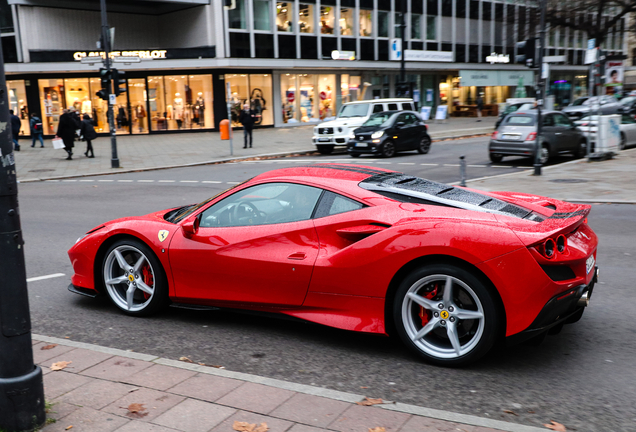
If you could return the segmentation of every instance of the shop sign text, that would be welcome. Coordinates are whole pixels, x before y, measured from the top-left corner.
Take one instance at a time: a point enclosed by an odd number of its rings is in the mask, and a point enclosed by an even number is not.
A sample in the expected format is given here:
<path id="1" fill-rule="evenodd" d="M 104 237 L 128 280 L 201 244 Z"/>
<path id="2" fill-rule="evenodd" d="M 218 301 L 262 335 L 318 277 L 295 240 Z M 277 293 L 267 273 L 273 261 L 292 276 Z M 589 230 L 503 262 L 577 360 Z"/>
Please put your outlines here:
<path id="1" fill-rule="evenodd" d="M 510 62 L 510 58 L 509 55 L 498 54 L 494 52 L 493 52 L 488 56 L 486 57 L 486 61 L 492 64 L 499 63 L 506 63 L 506 64 Z"/>
<path id="2" fill-rule="evenodd" d="M 132 51 L 112 51 L 108 54 L 110 58 L 117 57 L 138 57 L 142 59 L 166 59 L 167 50 L 134 50 Z M 79 51 L 73 53 L 73 57 L 76 61 L 80 61 L 82 58 L 89 57 L 98 57 L 105 58 L 105 53 L 102 51 L 95 51 L 83 52 Z"/>

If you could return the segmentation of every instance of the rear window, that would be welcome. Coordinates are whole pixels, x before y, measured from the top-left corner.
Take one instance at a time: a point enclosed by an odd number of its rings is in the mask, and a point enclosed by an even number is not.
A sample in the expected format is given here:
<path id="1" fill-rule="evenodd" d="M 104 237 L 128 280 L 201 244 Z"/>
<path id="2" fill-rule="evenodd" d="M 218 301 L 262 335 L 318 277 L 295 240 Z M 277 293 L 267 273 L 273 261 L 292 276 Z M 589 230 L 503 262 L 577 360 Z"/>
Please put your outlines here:
<path id="1" fill-rule="evenodd" d="M 533 116 L 513 115 L 509 115 L 506 119 L 504 123 L 507 125 L 533 125 L 535 122 L 535 117 Z"/>
<path id="2" fill-rule="evenodd" d="M 391 111 L 396 111 L 398 110 L 398 106 L 397 103 L 392 103 L 388 104 L 388 110 Z"/>
<path id="3" fill-rule="evenodd" d="M 402 103 L 402 108 L 403 110 L 407 110 L 412 111 L 413 109 L 413 107 L 411 103 Z"/>

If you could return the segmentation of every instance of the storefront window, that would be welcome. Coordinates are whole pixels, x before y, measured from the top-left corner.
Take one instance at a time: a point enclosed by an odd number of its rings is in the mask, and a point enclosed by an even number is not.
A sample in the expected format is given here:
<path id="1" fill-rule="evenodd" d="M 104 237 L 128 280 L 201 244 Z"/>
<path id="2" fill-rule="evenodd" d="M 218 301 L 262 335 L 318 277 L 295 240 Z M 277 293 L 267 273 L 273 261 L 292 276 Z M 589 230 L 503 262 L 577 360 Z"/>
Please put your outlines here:
<path id="1" fill-rule="evenodd" d="M 341 77 L 341 87 L 342 103 L 352 102 L 358 100 L 360 90 L 361 76 L 354 76 L 346 74 L 342 74 Z"/>
<path id="2" fill-rule="evenodd" d="M 254 29 L 257 30 L 267 31 L 271 31 L 270 18 L 270 0 L 254 0 L 253 4 L 254 22 Z"/>
<path id="3" fill-rule="evenodd" d="M 293 32 L 292 13 L 293 3 L 286 3 L 278 2 L 277 5 L 277 13 L 276 22 L 277 28 L 279 32 Z"/>
<path id="4" fill-rule="evenodd" d="M 315 91 L 314 74 L 298 74 L 299 88 L 299 101 L 300 105 L 299 114 L 301 122 L 308 122 L 317 116 L 315 103 L 316 99 Z"/>
<path id="5" fill-rule="evenodd" d="M 360 9 L 360 36 L 365 37 L 371 37 L 373 28 L 372 21 L 372 10 Z"/>
<path id="6" fill-rule="evenodd" d="M 294 123 L 298 123 L 296 116 L 296 97 L 297 91 L 296 78 L 296 74 L 286 74 L 281 76 L 281 95 L 283 114 L 283 122 L 291 124 Z"/>
<path id="7" fill-rule="evenodd" d="M 153 130 L 163 131 L 164 130 L 168 130 L 168 114 L 165 101 L 164 80 L 163 76 L 152 76 L 148 78 L 148 87 L 149 111 L 149 118 L 152 123 L 151 126 Z"/>
<path id="8" fill-rule="evenodd" d="M 335 20 L 334 13 L 334 8 L 329 6 L 321 6 L 321 14 L 320 18 L 321 34 L 334 34 L 334 24 Z"/>
<path id="9" fill-rule="evenodd" d="M 336 102 L 336 76 L 332 74 L 328 75 L 318 75 L 318 117 L 322 120 L 328 117 L 332 117 L 336 110 L 335 104 Z M 316 116 L 314 112 L 314 119 Z"/>
<path id="10" fill-rule="evenodd" d="M 20 135 L 30 135 L 29 111 L 26 99 L 25 80 L 7 80 L 6 82 L 8 93 L 9 109 L 14 111 L 14 114 L 20 118 L 21 122 L 21 126 Z"/>
<path id="11" fill-rule="evenodd" d="M 379 12 L 377 13 L 378 19 L 378 37 L 388 37 L 389 35 L 388 29 L 389 27 L 388 12 L 377 11 Z"/>
<path id="12" fill-rule="evenodd" d="M 230 84 L 232 109 L 231 115 L 232 119 L 232 126 L 236 127 L 241 126 L 239 119 L 240 113 L 244 105 L 249 103 L 251 109 L 255 111 L 256 115 L 255 125 L 273 125 L 273 113 L 271 108 L 272 94 L 271 74 L 227 74 L 224 79 Z"/>
<path id="13" fill-rule="evenodd" d="M 140 128 L 147 128 L 147 122 L 150 121 L 153 130 L 175 130 L 190 129 L 213 128 L 213 108 L 212 79 L 211 75 L 177 75 L 175 76 L 156 76 L 148 77 L 148 93 L 135 91 L 134 80 L 129 80 L 129 87 L 133 133 L 139 133 Z M 146 99 L 148 99 L 149 113 L 145 113 Z"/>
<path id="14" fill-rule="evenodd" d="M 310 4 L 299 4 L 299 29 L 301 33 L 314 33 L 314 5 Z"/>
<path id="15" fill-rule="evenodd" d="M 39 87 L 42 111 L 42 115 L 43 129 L 45 134 L 54 134 L 56 133 L 60 115 L 62 114 L 62 110 L 66 107 L 64 91 L 64 83 L 62 79 L 48 79 L 44 80 L 39 80 Z"/>
<path id="16" fill-rule="evenodd" d="M 339 21 L 340 31 L 341 35 L 346 36 L 354 36 L 354 9 L 348 8 L 340 8 L 340 17 Z"/>
<path id="17" fill-rule="evenodd" d="M 246 13 L 245 0 L 235 0 L 236 5 L 235 9 L 228 10 L 229 27 L 235 29 L 246 29 Z"/>
<path id="18" fill-rule="evenodd" d="M 133 134 L 139 134 L 148 133 L 148 119 L 149 117 L 147 111 L 147 96 L 145 80 L 142 78 L 138 79 L 128 79 L 128 92 L 131 109 L 131 130 Z"/>
<path id="19" fill-rule="evenodd" d="M 411 38 L 414 39 L 421 39 L 421 17 L 423 17 L 419 14 L 411 14 Z"/>
<path id="20" fill-rule="evenodd" d="M 426 36 L 427 40 L 436 40 L 437 36 L 436 35 L 436 26 L 437 16 L 428 15 L 427 18 L 427 23 Z"/>
<path id="21" fill-rule="evenodd" d="M 212 75 L 191 75 L 189 78 L 189 85 L 192 92 L 191 117 L 191 128 L 214 128 L 213 109 Z"/>

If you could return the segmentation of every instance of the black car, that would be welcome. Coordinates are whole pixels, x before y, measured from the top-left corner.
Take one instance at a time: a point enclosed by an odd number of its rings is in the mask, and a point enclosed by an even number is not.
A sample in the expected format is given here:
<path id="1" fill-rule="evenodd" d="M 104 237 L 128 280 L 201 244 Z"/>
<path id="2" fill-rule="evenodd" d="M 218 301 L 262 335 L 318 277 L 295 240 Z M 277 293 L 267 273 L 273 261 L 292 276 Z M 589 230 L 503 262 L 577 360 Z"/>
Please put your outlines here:
<path id="1" fill-rule="evenodd" d="M 619 111 L 620 113 L 625 114 L 631 115 L 632 117 L 636 116 L 636 96 L 629 96 L 620 100 L 621 109 Z"/>
<path id="2" fill-rule="evenodd" d="M 397 151 L 416 150 L 423 155 L 429 152 L 431 140 L 427 132 L 427 127 L 416 112 L 408 111 L 385 111 L 374 114 L 361 126 L 351 132 L 347 146 L 347 152 L 353 157 L 357 157 L 363 154 L 375 154 L 385 157 L 392 157 Z"/>

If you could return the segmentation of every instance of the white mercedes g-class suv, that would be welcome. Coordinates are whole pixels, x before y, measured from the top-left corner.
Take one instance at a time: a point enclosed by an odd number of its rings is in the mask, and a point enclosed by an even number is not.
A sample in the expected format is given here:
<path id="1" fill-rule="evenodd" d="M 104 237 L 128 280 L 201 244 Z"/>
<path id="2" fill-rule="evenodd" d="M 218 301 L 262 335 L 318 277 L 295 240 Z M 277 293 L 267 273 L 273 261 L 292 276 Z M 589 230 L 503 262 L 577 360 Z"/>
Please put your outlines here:
<path id="1" fill-rule="evenodd" d="M 352 130 L 362 125 L 372 114 L 384 111 L 409 110 L 413 111 L 415 107 L 412 99 L 402 98 L 393 98 L 391 99 L 379 99 L 356 101 L 343 104 L 336 119 L 321 123 L 315 127 L 312 140 L 318 152 L 322 154 L 331 154 L 335 146 L 340 146 L 345 147 L 348 141 L 350 133 Z"/>

